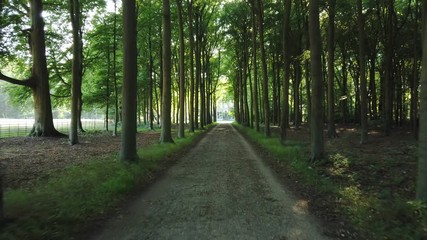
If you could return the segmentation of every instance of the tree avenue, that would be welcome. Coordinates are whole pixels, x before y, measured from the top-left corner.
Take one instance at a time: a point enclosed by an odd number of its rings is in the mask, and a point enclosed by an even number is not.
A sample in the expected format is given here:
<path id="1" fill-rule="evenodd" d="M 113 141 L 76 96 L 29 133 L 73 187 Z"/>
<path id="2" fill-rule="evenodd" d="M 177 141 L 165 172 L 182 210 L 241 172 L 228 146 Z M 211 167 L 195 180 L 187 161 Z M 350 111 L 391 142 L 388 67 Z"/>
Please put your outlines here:
<path id="1" fill-rule="evenodd" d="M 10 101 L 23 105 L 32 104 L 34 121 L 30 136 L 63 136 L 55 129 L 53 118 L 71 118 L 70 144 L 78 144 L 79 125 L 83 113 L 95 111 L 102 116 L 106 131 L 122 137 L 121 159 L 131 161 L 137 159 L 136 138 L 137 130 L 145 127 L 154 131 L 161 127 L 160 143 L 172 143 L 175 137 L 184 138 L 186 129 L 191 132 L 204 127 L 218 119 L 232 119 L 267 136 L 280 136 L 281 143 L 286 147 L 290 130 L 308 129 L 310 133 L 310 163 L 325 161 L 324 131 L 331 141 L 339 140 L 339 127 L 354 127 L 360 134 L 361 148 L 369 146 L 372 130 L 386 137 L 401 129 L 407 129 L 419 140 L 418 199 L 426 200 L 426 162 L 425 158 L 426 132 L 426 91 L 425 42 L 420 30 L 425 28 L 425 5 L 423 1 L 411 0 L 364 1 L 360 0 L 307 0 L 301 1 L 221 0 L 147 0 L 123 1 L 120 7 L 115 0 L 50 0 L 10 1 L 0 0 L 0 67 L 1 93 L 6 92 Z"/>

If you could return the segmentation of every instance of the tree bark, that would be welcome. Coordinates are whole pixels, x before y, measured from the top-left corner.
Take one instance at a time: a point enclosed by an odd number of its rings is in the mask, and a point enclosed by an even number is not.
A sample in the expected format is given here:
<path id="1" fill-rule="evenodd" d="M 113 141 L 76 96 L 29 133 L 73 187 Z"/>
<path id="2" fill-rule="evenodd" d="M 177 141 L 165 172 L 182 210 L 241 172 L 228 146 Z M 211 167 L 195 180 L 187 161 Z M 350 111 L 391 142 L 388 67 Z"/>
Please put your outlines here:
<path id="1" fill-rule="evenodd" d="M 114 13 L 113 34 L 113 76 L 114 90 L 115 100 L 114 98 L 115 104 L 115 116 L 114 121 L 113 136 L 117 136 L 118 125 L 119 119 L 119 103 L 117 75 L 117 0 L 113 0 L 114 4 Z"/>
<path id="2" fill-rule="evenodd" d="M 253 28 L 252 34 L 253 48 L 252 46 L 253 54 L 253 83 L 254 87 L 253 88 L 253 102 L 255 118 L 255 128 L 258 133 L 260 130 L 260 116 L 258 100 L 258 78 L 257 49 L 258 46 L 257 41 L 257 32 L 256 15 L 256 11 L 254 3 L 255 0 L 252 0 L 252 30 Z"/>
<path id="3" fill-rule="evenodd" d="M 194 132 L 195 128 L 195 116 L 194 107 L 195 92 L 194 64 L 194 38 L 193 17 L 193 2 L 192 0 L 188 0 L 187 4 L 188 4 L 188 18 L 189 23 L 188 24 L 190 39 L 189 38 L 190 52 L 190 94 L 189 115 L 189 130 L 190 132 Z"/>
<path id="4" fill-rule="evenodd" d="M 266 58 L 265 46 L 264 37 L 264 25 L 263 16 L 264 18 L 263 9 L 263 2 L 260 0 L 256 0 L 257 4 L 257 8 L 258 12 L 257 16 L 260 41 L 261 61 L 262 67 L 262 71 L 263 83 L 262 81 L 263 90 L 262 88 L 263 94 L 264 117 L 264 133 L 266 137 L 270 137 L 271 134 L 270 129 L 270 112 L 268 92 L 268 76 Z"/>
<path id="5" fill-rule="evenodd" d="M 69 5 L 69 9 L 72 27 L 73 39 L 73 50 L 72 73 L 72 94 L 71 109 L 71 120 L 69 140 L 71 145 L 78 144 L 78 127 L 80 112 L 79 110 L 80 108 L 79 104 L 81 96 L 82 69 L 82 47 L 81 24 L 81 8 L 79 0 L 70 0 Z"/>
<path id="6" fill-rule="evenodd" d="M 334 64 L 335 60 L 335 14 L 336 0 L 329 0 L 329 9 L 328 32 L 328 86 L 327 90 L 328 96 L 328 138 L 335 138 L 338 136 L 336 132 L 335 125 L 335 94 L 334 90 L 335 86 L 334 84 L 335 74 L 335 68 Z"/>
<path id="7" fill-rule="evenodd" d="M 419 155 L 418 160 L 418 168 L 417 191 L 417 199 L 423 201 L 427 201 L 427 148 L 424 147 L 427 146 L 427 40 L 427 4 L 424 0 L 423 5 L 423 19 L 422 26 L 423 30 L 422 41 L 422 48 L 423 48 L 421 76 L 420 83 L 421 83 L 420 100 L 420 109 L 419 134 L 418 151 Z"/>
<path id="8" fill-rule="evenodd" d="M 323 130 L 323 82 L 322 75 L 321 54 L 322 50 L 321 41 L 319 17 L 319 0 L 310 0 L 309 9 L 309 27 L 310 49 L 311 68 L 312 84 L 312 96 L 310 125 L 311 125 L 310 131 L 311 135 L 311 161 L 313 162 L 322 158 L 324 153 Z"/>
<path id="9" fill-rule="evenodd" d="M 385 86 L 384 107 L 384 111 L 385 123 L 384 127 L 386 136 L 390 135 L 392 125 L 393 113 L 393 83 L 394 85 L 393 76 L 393 68 L 394 46 L 394 25 L 393 20 L 394 14 L 394 0 L 387 0 L 387 12 L 386 31 L 385 54 Z"/>
<path id="10" fill-rule="evenodd" d="M 415 2 L 415 7 L 414 20 L 415 24 L 414 28 L 415 28 L 413 40 L 414 41 L 413 46 L 413 55 L 414 53 L 413 60 L 412 71 L 411 96 L 411 117 L 410 115 L 412 129 L 415 139 L 419 138 L 418 137 L 418 122 L 419 94 L 418 90 L 419 84 L 419 66 L 418 62 L 419 56 L 418 58 L 419 53 L 418 46 L 418 37 L 419 33 L 418 29 L 419 1 L 417 0 Z"/>
<path id="11" fill-rule="evenodd" d="M 123 66 L 122 107 L 122 126 L 121 143 L 120 158 L 124 161 L 135 162 L 138 158 L 136 146 L 137 118 L 137 44 L 136 40 L 137 36 L 136 17 L 136 5 L 135 0 L 123 0 L 122 4 L 123 12 Z"/>
<path id="12" fill-rule="evenodd" d="M 280 123 L 281 129 L 280 140 L 282 144 L 286 141 L 288 124 L 289 118 L 289 95 L 290 73 L 291 69 L 290 68 L 291 61 L 290 44 L 290 34 L 291 28 L 290 24 L 291 6 L 291 0 L 285 0 L 284 27 L 284 72 L 285 76 L 283 82 L 283 94 L 282 98 L 281 121 L 281 125 Z"/>
<path id="13" fill-rule="evenodd" d="M 178 10 L 179 32 L 179 56 L 180 54 L 179 61 L 179 121 L 178 138 L 185 138 L 185 121 L 184 117 L 185 113 L 185 61 L 184 63 L 185 56 L 185 52 L 184 45 L 185 47 L 184 34 L 184 28 L 182 12 L 182 0 L 176 0 Z"/>
<path id="14" fill-rule="evenodd" d="M 359 39 L 359 53 L 360 87 L 360 100 L 361 108 L 360 106 L 361 128 L 361 136 L 360 143 L 363 144 L 367 143 L 368 139 L 368 101 L 367 103 L 368 97 L 367 90 L 366 67 L 366 61 L 365 38 L 365 32 L 363 10 L 362 4 L 362 0 L 357 0 L 358 23 Z"/>
<path id="15" fill-rule="evenodd" d="M 163 63 L 163 85 L 162 100 L 163 104 L 162 109 L 161 130 L 160 143 L 172 143 L 173 141 L 171 131 L 171 68 L 171 25 L 170 4 L 170 0 L 163 0 L 163 51 L 162 55 Z"/>
<path id="16" fill-rule="evenodd" d="M 45 46 L 45 38 L 44 23 L 42 15 L 43 10 L 42 1 L 40 0 L 30 0 L 30 13 L 32 25 L 31 32 L 31 48 L 33 60 L 32 73 L 32 80 L 35 81 L 32 91 L 34 100 L 34 104 L 35 122 L 30 135 L 33 136 L 64 136 L 60 133 L 54 128 L 51 103 L 49 89 L 50 91 L 49 82 L 49 77 L 48 73 Z"/>

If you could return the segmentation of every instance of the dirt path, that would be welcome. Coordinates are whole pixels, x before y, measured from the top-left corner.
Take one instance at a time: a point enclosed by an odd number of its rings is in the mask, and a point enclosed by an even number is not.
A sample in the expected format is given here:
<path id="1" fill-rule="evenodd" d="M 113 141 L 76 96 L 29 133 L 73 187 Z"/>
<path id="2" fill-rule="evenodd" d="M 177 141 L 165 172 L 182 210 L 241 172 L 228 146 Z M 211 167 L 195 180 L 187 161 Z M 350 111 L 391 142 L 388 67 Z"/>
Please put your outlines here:
<path id="1" fill-rule="evenodd" d="M 107 223 L 105 227 L 94 239 L 100 240 L 117 239 L 286 239 L 316 240 L 329 239 L 322 234 L 321 226 L 307 213 L 307 202 L 297 199 L 279 183 L 275 177 L 241 135 L 230 124 L 222 124 L 213 129 L 201 142 L 166 173 L 164 177 L 154 184 L 133 203 L 123 214 Z"/>

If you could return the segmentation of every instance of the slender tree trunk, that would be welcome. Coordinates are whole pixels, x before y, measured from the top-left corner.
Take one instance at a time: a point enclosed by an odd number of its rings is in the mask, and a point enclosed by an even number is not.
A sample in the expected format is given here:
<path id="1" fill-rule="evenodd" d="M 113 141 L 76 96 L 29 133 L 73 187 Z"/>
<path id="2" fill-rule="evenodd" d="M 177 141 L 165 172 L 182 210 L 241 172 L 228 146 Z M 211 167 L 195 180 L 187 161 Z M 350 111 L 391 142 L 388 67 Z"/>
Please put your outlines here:
<path id="1" fill-rule="evenodd" d="M 419 84 L 419 70 L 418 57 L 419 53 L 418 44 L 418 37 L 419 33 L 418 29 L 419 23 L 418 25 L 419 7 L 419 1 L 417 0 L 415 2 L 415 7 L 414 20 L 415 24 L 414 28 L 415 28 L 413 40 L 414 41 L 413 46 L 413 51 L 414 55 L 413 58 L 412 73 L 411 96 L 411 116 L 410 116 L 413 134 L 416 139 L 418 138 L 418 122 L 419 94 L 418 90 Z"/>
<path id="2" fill-rule="evenodd" d="M 78 143 L 78 125 L 80 112 L 79 111 L 79 105 L 81 88 L 82 74 L 82 62 L 81 39 L 81 15 L 80 4 L 79 0 L 70 0 L 69 5 L 69 9 L 72 27 L 73 39 L 73 50 L 72 73 L 72 92 L 71 117 L 70 134 L 69 136 L 70 144 L 73 145 Z"/>
<path id="3" fill-rule="evenodd" d="M 263 95 L 264 117 L 264 133 L 266 137 L 270 137 L 271 134 L 270 129 L 270 110 L 268 92 L 268 76 L 266 58 L 265 46 L 264 37 L 264 24 L 263 17 L 264 19 L 263 6 L 263 2 L 260 0 L 256 0 L 257 4 L 257 8 L 258 12 L 257 16 L 258 20 L 258 25 L 260 40 L 260 44 L 262 71 L 263 83 L 262 81 L 263 91 Z"/>
<path id="4" fill-rule="evenodd" d="M 162 56 L 163 60 L 163 90 L 162 97 L 163 101 L 161 125 L 162 125 L 160 140 L 161 143 L 169 143 L 173 142 L 171 131 L 171 68 L 171 25 L 170 4 L 170 0 L 163 0 L 163 52 Z"/>
<path id="5" fill-rule="evenodd" d="M 187 4 L 188 4 L 188 15 L 189 21 L 188 25 L 190 38 L 189 42 L 190 44 L 190 82 L 190 94 L 189 115 L 189 130 L 190 132 L 194 132 L 195 126 L 195 112 L 194 107 L 195 91 L 194 64 L 194 44 L 195 46 L 194 39 L 193 17 L 193 1 L 189 0 Z"/>
<path id="6" fill-rule="evenodd" d="M 394 0 L 387 0 L 387 11 L 386 32 L 385 55 L 385 94 L 384 98 L 385 124 L 385 133 L 387 136 L 391 134 L 390 133 L 392 127 L 393 109 L 393 83 L 394 85 L 393 76 L 393 66 L 394 44 L 394 26 L 393 22 L 394 12 Z"/>
<path id="7" fill-rule="evenodd" d="M 426 202 L 427 200 L 427 148 L 424 146 L 427 146 L 427 40 L 427 4 L 424 0 L 423 5 L 423 17 L 422 26 L 423 30 L 422 39 L 422 43 L 423 53 L 422 58 L 421 79 L 420 106 L 419 137 L 418 148 L 418 168 L 417 191 L 417 199 Z"/>
<path id="8" fill-rule="evenodd" d="M 334 91 L 335 85 L 334 86 L 335 72 L 334 64 L 335 60 L 335 12 L 336 0 L 329 0 L 329 9 L 328 32 L 328 86 L 327 90 L 328 100 L 328 138 L 334 138 L 338 136 L 336 132 L 335 125 L 335 95 Z"/>
<path id="9" fill-rule="evenodd" d="M 184 47 L 185 43 L 184 38 L 184 26 L 182 12 L 182 0 L 177 0 L 176 4 L 177 4 L 178 11 L 179 31 L 179 47 L 180 51 L 179 64 L 179 110 L 180 108 L 179 115 L 179 121 L 178 138 L 184 138 L 185 136 L 185 131 L 184 133 L 185 127 L 185 121 L 184 117 L 185 113 L 185 61 L 184 63 L 185 55 L 185 51 Z"/>
<path id="10" fill-rule="evenodd" d="M 150 130 L 154 130 L 154 116 L 153 95 L 154 81 L 153 76 L 154 66 L 154 62 L 152 50 L 151 30 L 151 25 L 149 28 L 149 45 L 149 81 L 148 102 L 148 112 L 149 118 L 148 116 L 149 122 L 149 126 Z"/>
<path id="11" fill-rule="evenodd" d="M 321 41 L 319 17 L 319 0 L 310 0 L 309 9 L 309 26 L 310 48 L 311 69 L 312 83 L 312 98 L 311 111 L 312 117 L 310 122 L 311 126 L 310 130 L 311 136 L 311 161 L 313 162 L 322 158 L 324 153 L 323 130 L 323 82 L 322 75 L 321 54 L 322 50 Z"/>
<path id="12" fill-rule="evenodd" d="M 376 63 L 376 49 L 374 49 L 370 59 L 370 81 L 369 85 L 370 91 L 369 89 L 370 94 L 371 110 L 371 115 L 373 119 L 377 119 L 378 115 L 377 104 L 377 100 L 376 81 L 375 77 Z M 376 47 L 377 46 L 373 47 L 376 48 Z"/>
<path id="13" fill-rule="evenodd" d="M 114 4 L 114 13 L 113 34 L 113 81 L 114 85 L 115 105 L 115 116 L 114 123 L 113 136 L 117 136 L 118 125 L 119 119 L 119 103 L 117 75 L 117 4 L 117 0 L 113 0 Z"/>
<path id="14" fill-rule="evenodd" d="M 366 62 L 365 39 L 365 32 L 363 11 L 362 0 L 357 0 L 358 23 L 359 39 L 359 59 L 360 81 L 360 96 L 361 112 L 360 110 L 361 118 L 361 138 L 360 143 L 362 144 L 367 143 L 368 139 L 368 101 L 367 103 L 368 97 L 367 90 L 366 67 Z"/>
<path id="15" fill-rule="evenodd" d="M 107 49 L 107 68 L 106 87 L 106 92 L 105 99 L 106 103 L 105 114 L 105 129 L 108 133 L 109 129 L 109 118 L 110 94 L 110 85 L 111 67 L 110 50 L 110 46 L 108 44 Z"/>
<path id="16" fill-rule="evenodd" d="M 253 74 L 254 84 L 253 101 L 255 116 L 255 128 L 258 133 L 260 130 L 260 116 L 258 100 L 259 99 L 258 94 L 258 71 L 257 66 L 258 68 L 257 59 L 257 50 L 258 46 L 257 41 L 257 34 L 256 13 L 256 9 L 254 5 L 254 0 L 252 2 L 252 30 L 253 28 L 252 34 L 253 48 L 252 46 L 253 54 Z"/>
<path id="17" fill-rule="evenodd" d="M 285 60 L 284 67 L 284 73 L 285 75 L 283 83 L 282 109 L 281 112 L 281 125 L 280 123 L 281 129 L 280 140 L 282 144 L 286 141 L 287 136 L 287 132 L 289 117 L 289 95 L 290 73 L 291 69 L 290 68 L 291 61 L 290 44 L 290 35 L 291 29 L 290 25 L 291 5 L 292 0 L 285 0 L 285 12 L 284 17 L 285 15 L 284 24 L 284 62 Z"/>

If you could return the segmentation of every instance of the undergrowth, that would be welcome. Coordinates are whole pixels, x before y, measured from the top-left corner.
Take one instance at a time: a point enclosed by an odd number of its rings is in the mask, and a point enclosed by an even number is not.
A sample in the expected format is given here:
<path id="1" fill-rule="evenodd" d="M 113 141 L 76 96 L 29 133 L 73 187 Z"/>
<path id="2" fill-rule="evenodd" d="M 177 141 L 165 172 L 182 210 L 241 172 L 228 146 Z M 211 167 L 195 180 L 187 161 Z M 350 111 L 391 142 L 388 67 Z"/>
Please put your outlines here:
<path id="1" fill-rule="evenodd" d="M 83 229 L 87 223 L 109 211 L 120 203 L 126 196 L 140 185 L 152 178 L 152 173 L 162 168 L 162 160 L 195 141 L 202 131 L 197 131 L 193 133 L 186 132 L 186 139 L 176 139 L 174 144 L 155 144 L 137 151 L 140 159 L 137 163 L 127 163 L 119 161 L 115 155 L 106 156 L 95 159 L 88 159 L 87 163 L 68 167 L 58 173 L 53 173 L 49 179 L 39 182 L 31 189 L 15 189 L 6 191 L 4 196 L 6 221 L 8 222 L 1 227 L 0 239 L 16 240 L 31 239 L 71 239 Z"/>
<path id="2" fill-rule="evenodd" d="M 427 204 L 415 201 L 411 201 L 392 193 L 385 191 L 374 194 L 364 190 L 358 182 L 364 176 L 357 176 L 357 173 L 349 171 L 349 165 L 354 164 L 355 160 L 338 153 L 328 155 L 324 161 L 313 164 L 309 164 L 309 145 L 306 143 L 287 141 L 283 144 L 280 143 L 278 135 L 267 138 L 261 133 L 257 132 L 252 129 L 234 123 L 234 126 L 256 143 L 269 152 L 273 154 L 280 164 L 284 164 L 294 177 L 304 186 L 326 195 L 333 196 L 334 199 L 338 199 L 338 211 L 349 219 L 354 225 L 364 239 L 427 239 Z"/>

